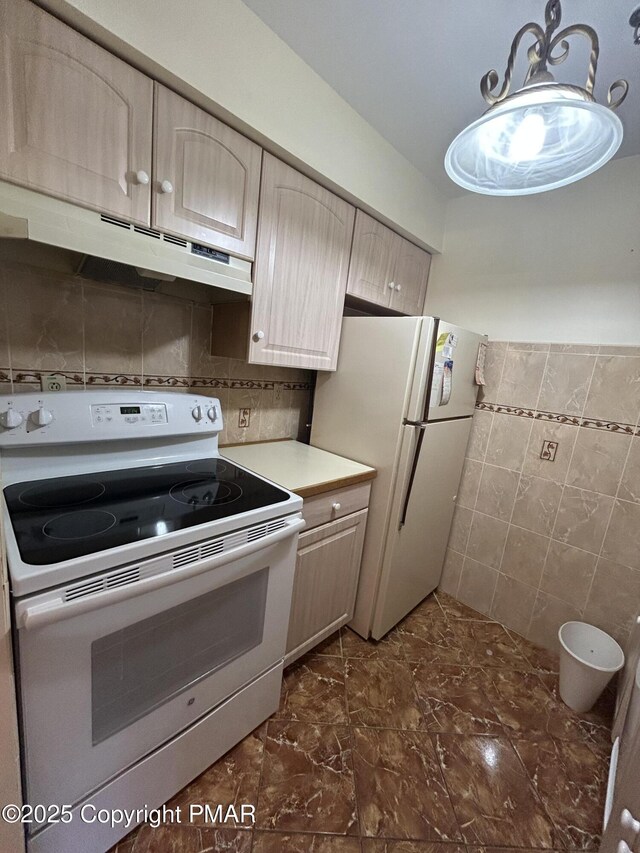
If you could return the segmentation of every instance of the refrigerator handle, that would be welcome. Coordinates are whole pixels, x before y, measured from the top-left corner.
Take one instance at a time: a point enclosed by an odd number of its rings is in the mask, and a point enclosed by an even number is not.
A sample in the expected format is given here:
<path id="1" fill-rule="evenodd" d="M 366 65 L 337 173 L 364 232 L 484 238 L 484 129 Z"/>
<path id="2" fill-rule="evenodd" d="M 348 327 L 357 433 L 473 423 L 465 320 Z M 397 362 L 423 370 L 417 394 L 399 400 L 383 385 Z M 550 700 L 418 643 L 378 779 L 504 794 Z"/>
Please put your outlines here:
<path id="1" fill-rule="evenodd" d="M 423 422 L 428 422 L 429 418 L 429 413 L 432 393 L 433 377 L 435 366 L 437 345 L 439 334 L 439 329 L 440 317 L 434 317 L 434 324 L 429 356 L 429 365 L 427 385 L 425 397 L 425 405 L 423 417 Z"/>
<path id="2" fill-rule="evenodd" d="M 415 450 L 410 474 L 404 501 L 399 526 L 399 530 L 403 527 L 406 521 L 410 499 L 419 459 L 421 449 L 424 438 L 424 432 L 428 422 L 434 369 L 438 336 L 439 321 L 439 317 L 434 317 L 434 324 L 429 357 L 430 357 L 425 402 L 423 421 L 410 421 L 406 419 L 402 422 L 406 425 L 414 426 L 420 430 Z"/>
<path id="3" fill-rule="evenodd" d="M 414 481 L 421 449 L 424 438 L 424 426 L 421 425 L 415 451 L 408 483 L 403 505 L 401 518 L 399 525 L 399 530 L 403 527 L 406 521 L 409 503 Z"/>

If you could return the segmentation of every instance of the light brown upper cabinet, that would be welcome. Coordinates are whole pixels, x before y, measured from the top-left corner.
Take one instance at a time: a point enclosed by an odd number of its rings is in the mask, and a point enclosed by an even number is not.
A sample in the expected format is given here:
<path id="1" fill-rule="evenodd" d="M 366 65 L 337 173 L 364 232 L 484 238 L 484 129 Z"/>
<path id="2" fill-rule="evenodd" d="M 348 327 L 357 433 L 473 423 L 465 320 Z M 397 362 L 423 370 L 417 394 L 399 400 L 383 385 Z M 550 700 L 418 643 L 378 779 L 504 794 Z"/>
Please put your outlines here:
<path id="1" fill-rule="evenodd" d="M 250 260 L 254 258 L 256 233 L 261 157 L 260 147 L 178 95 L 155 83 L 154 170 L 152 224 L 156 228 L 208 244 Z"/>
<path id="2" fill-rule="evenodd" d="M 348 294 L 379 305 L 389 306 L 393 273 L 392 269 L 395 234 L 388 228 L 360 210 L 357 210 L 347 289 Z"/>
<path id="3" fill-rule="evenodd" d="M 395 286 L 388 289 L 391 295 L 389 307 L 394 310 L 409 315 L 422 315 L 426 293 L 427 283 L 431 260 L 431 255 L 400 236 L 394 235 L 396 244 L 395 265 L 390 281 Z"/>
<path id="4" fill-rule="evenodd" d="M 356 214 L 356 221 L 347 288 L 348 294 L 371 303 L 409 315 L 421 314 L 423 309 L 431 256 L 359 209 Z"/>
<path id="5" fill-rule="evenodd" d="M 26 0 L 0 0 L 0 117 L 0 178 L 44 192 L 74 203 L 147 225 L 150 218 L 153 83 L 150 79 Z"/>
<path id="6" fill-rule="evenodd" d="M 334 370 L 336 366 L 355 208 L 270 154 L 265 153 L 263 163 L 250 337 L 249 362 L 323 370 Z"/>

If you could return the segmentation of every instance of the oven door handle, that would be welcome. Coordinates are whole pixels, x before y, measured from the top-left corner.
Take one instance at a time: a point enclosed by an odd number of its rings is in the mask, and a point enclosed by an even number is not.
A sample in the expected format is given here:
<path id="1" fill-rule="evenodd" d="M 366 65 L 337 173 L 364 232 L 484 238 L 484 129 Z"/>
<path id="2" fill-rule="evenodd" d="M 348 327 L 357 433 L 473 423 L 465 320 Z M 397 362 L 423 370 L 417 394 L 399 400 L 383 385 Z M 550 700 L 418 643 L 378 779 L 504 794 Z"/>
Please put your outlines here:
<path id="1" fill-rule="evenodd" d="M 296 534 L 305 527 L 305 522 L 301 517 L 297 516 L 287 520 L 286 526 L 264 537 L 191 565 L 175 568 L 157 575 L 114 589 L 100 592 L 69 602 L 63 599 L 64 589 L 45 601 L 31 605 L 27 602 L 19 602 L 16 606 L 16 623 L 19 630 L 30 630 L 73 617 L 135 597 L 174 584 L 218 567 L 233 560 L 240 559 L 279 542 Z"/>

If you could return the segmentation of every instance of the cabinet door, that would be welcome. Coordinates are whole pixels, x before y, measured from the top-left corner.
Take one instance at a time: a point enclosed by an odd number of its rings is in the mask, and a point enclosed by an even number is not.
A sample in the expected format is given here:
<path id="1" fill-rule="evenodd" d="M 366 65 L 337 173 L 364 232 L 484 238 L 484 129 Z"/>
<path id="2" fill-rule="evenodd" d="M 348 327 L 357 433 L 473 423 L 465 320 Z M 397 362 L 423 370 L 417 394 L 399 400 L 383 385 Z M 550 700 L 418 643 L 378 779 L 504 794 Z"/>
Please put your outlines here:
<path id="1" fill-rule="evenodd" d="M 390 307 L 394 310 L 409 315 L 422 315 L 429 271 L 432 256 L 398 235 L 394 235 L 397 242 L 396 262 L 393 277 L 394 287 L 391 291 Z"/>
<path id="2" fill-rule="evenodd" d="M 385 307 L 389 306 L 393 285 L 392 279 L 395 257 L 398 247 L 395 234 L 388 228 L 363 212 L 359 209 L 356 214 L 356 220 L 347 287 L 347 294 Z"/>
<path id="3" fill-rule="evenodd" d="M 249 362 L 323 370 L 335 370 L 337 359 L 348 263 L 355 208 L 277 159 L 264 153 L 256 260 L 254 271 L 254 284 Z"/>
<path id="4" fill-rule="evenodd" d="M 599 849 L 601 853 L 624 853 L 625 849 L 638 853 L 640 849 L 640 834 L 630 822 L 640 820 L 640 787 L 638 773 L 640 758 L 640 722 L 637 709 L 631 708 L 632 717 L 627 723 L 621 738 L 617 766 L 611 765 L 609 769 L 609 785 L 612 781 L 611 774 L 615 773 L 615 783 L 609 816 Z M 623 816 L 625 810 L 631 814 Z M 640 688 L 635 687 L 636 691 L 640 692 Z M 626 848 L 622 846 L 621 841 L 625 844 Z"/>
<path id="5" fill-rule="evenodd" d="M 255 247 L 261 156 L 260 147 L 178 95 L 156 83 L 155 91 L 153 214 L 153 225 L 160 230 L 172 232 L 252 260 L 255 253 Z"/>
<path id="6" fill-rule="evenodd" d="M 1 63 L 0 98 L 0 177 L 45 193 L 135 222 L 149 225 L 153 81 L 26 0 L 0 0 Z"/>
<path id="7" fill-rule="evenodd" d="M 300 535 L 291 609 L 286 658 L 287 665 L 352 618 L 361 560 L 367 514 L 367 510 L 362 510 L 354 514 L 306 532 Z"/>

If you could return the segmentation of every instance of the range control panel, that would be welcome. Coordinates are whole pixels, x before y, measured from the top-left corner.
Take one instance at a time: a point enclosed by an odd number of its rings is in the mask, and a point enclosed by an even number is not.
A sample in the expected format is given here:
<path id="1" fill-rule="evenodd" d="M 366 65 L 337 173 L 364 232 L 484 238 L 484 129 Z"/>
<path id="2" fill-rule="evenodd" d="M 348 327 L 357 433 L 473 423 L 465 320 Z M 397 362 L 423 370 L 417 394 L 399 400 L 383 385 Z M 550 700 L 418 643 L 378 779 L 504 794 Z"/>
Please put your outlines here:
<path id="1" fill-rule="evenodd" d="M 93 425 L 107 429 L 117 427 L 118 425 L 155 424 L 168 423 L 167 410 L 166 404 L 162 403 L 146 404 L 128 404 L 109 403 L 98 405 L 92 405 L 91 410 Z"/>
<path id="2" fill-rule="evenodd" d="M 222 415 L 218 399 L 201 395 L 105 389 L 101 391 L 45 392 L 14 395 L 0 395 L 0 446 L 28 446 L 34 444 L 63 444 L 135 438 L 151 438 L 218 433 L 223 429 Z"/>

